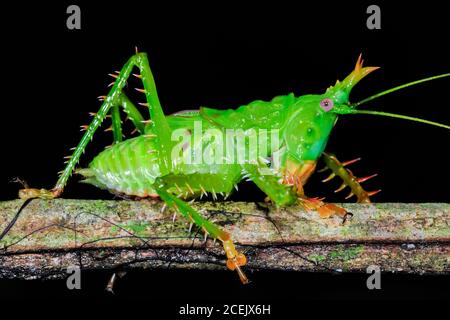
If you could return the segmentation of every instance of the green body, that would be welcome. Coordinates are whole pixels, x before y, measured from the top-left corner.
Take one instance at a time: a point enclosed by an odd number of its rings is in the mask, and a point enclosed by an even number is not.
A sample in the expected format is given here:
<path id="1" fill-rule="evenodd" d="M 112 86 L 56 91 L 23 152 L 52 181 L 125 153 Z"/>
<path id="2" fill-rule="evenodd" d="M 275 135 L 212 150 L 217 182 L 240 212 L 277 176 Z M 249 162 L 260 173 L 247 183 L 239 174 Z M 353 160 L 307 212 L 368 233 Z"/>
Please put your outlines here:
<path id="1" fill-rule="evenodd" d="M 246 173 L 240 164 L 223 162 L 222 164 L 212 163 L 186 164 L 181 157 L 173 159 L 171 172 L 164 170 L 158 153 L 159 147 L 157 139 L 147 138 L 146 135 L 153 134 L 152 125 L 147 125 L 146 134 L 116 144 L 100 153 L 89 165 L 89 170 L 82 173 L 88 176 L 87 182 L 116 193 L 143 197 L 158 196 L 153 186 L 157 178 L 172 174 L 172 184 L 167 191 L 177 194 L 185 194 L 190 197 L 192 193 L 199 194 L 203 192 L 229 194 Z M 194 123 L 201 123 L 202 132 L 214 128 L 222 131 L 225 136 L 225 129 L 240 129 L 244 131 L 257 129 L 278 130 L 280 145 L 279 150 L 265 150 L 258 154 L 269 159 L 273 152 L 279 152 L 283 163 L 289 158 L 295 159 L 300 165 L 304 160 L 317 161 L 324 149 L 331 130 L 337 118 L 336 114 L 328 113 L 317 107 L 321 96 L 307 95 L 299 97 L 290 94 L 283 96 L 279 96 L 268 102 L 258 100 L 234 110 L 221 110 L 202 108 L 198 111 L 182 112 L 167 117 L 171 132 L 178 129 L 194 130 Z M 203 151 L 215 143 L 212 139 L 205 138 L 195 143 L 201 143 Z M 187 150 L 194 157 L 195 144 L 193 142 Z M 177 174 L 183 177 L 183 183 L 177 183 Z M 172 141 L 174 147 L 179 141 Z"/>

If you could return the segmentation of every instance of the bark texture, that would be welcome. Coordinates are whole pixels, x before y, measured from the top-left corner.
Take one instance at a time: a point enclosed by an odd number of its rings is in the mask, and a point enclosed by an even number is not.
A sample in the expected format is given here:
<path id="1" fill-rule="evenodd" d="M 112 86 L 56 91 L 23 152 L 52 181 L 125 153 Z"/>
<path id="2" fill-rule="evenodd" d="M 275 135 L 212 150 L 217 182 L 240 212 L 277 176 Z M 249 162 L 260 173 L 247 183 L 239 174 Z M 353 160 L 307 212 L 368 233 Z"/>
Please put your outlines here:
<path id="1" fill-rule="evenodd" d="M 266 210 L 253 203 L 227 202 L 200 202 L 193 205 L 204 214 L 231 233 L 239 249 L 245 252 L 249 261 L 247 269 L 264 269 L 308 271 L 365 272 L 369 265 L 378 265 L 382 271 L 417 273 L 450 273 L 450 203 L 426 203 L 406 204 L 402 203 L 342 204 L 355 216 L 343 224 L 340 218 L 321 219 L 316 212 L 308 212 L 299 207 L 291 207 L 279 210 Z M 48 201 L 35 199 L 29 203 L 17 218 L 16 213 L 24 201 L 19 200 L 0 202 L 0 234 L 10 225 L 0 242 L 0 278 L 21 278 L 30 279 L 67 277 L 66 268 L 73 265 L 91 269 L 163 268 L 182 268 L 225 269 L 225 259 L 221 246 L 209 239 L 205 243 L 203 234 L 195 228 L 189 234 L 189 224 L 185 218 L 179 217 L 173 222 L 173 212 L 169 210 L 161 213 L 162 203 L 146 201 L 118 201 L 57 199 Z"/>

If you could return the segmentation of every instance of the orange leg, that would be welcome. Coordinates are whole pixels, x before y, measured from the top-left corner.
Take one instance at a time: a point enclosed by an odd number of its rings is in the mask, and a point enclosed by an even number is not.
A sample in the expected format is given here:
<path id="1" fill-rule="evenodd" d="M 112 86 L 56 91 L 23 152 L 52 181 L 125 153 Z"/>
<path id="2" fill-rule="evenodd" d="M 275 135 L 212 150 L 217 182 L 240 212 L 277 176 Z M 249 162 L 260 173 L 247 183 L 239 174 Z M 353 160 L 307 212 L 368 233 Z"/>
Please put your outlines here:
<path id="1" fill-rule="evenodd" d="M 320 199 L 316 198 L 308 198 L 304 193 L 303 186 L 314 171 L 316 167 L 316 161 L 306 161 L 301 164 L 291 160 L 288 160 L 286 164 L 284 183 L 287 184 L 292 185 L 296 192 L 299 198 L 299 203 L 304 206 L 308 210 L 313 210 L 318 212 L 321 218 L 328 218 L 334 215 L 341 217 L 345 220 L 349 214 L 345 209 L 333 204 L 324 202 Z"/>
<path id="2" fill-rule="evenodd" d="M 376 174 L 359 178 L 355 177 L 351 171 L 345 167 L 359 160 L 359 158 L 350 161 L 342 162 L 342 163 L 332 154 L 323 153 L 323 158 L 326 165 L 332 172 L 326 179 L 321 181 L 326 182 L 332 179 L 336 176 L 339 176 L 343 181 L 342 185 L 337 189 L 336 188 L 335 192 L 339 192 L 348 186 L 351 190 L 346 199 L 347 199 L 355 195 L 358 203 L 370 203 L 370 197 L 381 191 L 382 190 L 368 191 L 364 190 L 360 184 L 378 175 Z"/>

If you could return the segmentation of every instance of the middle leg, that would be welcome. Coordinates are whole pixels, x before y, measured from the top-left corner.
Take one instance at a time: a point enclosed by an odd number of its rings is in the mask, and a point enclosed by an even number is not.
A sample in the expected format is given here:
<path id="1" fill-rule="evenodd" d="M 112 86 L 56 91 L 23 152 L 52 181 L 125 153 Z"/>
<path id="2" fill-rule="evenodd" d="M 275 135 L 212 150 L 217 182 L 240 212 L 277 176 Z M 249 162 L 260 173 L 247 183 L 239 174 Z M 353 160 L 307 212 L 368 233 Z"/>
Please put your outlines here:
<path id="1" fill-rule="evenodd" d="M 205 218 L 196 210 L 187 203 L 167 190 L 174 189 L 172 184 L 176 179 L 176 188 L 181 188 L 180 185 L 194 195 L 197 189 L 196 186 L 189 184 L 188 176 L 183 177 L 179 176 L 168 175 L 168 176 L 158 178 L 154 184 L 154 188 L 159 196 L 167 205 L 183 215 L 213 238 L 221 241 L 227 257 L 226 267 L 231 270 L 236 270 L 242 283 L 247 284 L 249 281 L 240 267 L 245 265 L 247 261 L 245 255 L 237 250 L 229 233 L 221 229 L 219 226 Z"/>
<path id="2" fill-rule="evenodd" d="M 267 173 L 267 165 L 262 163 L 256 164 L 248 164 L 242 165 L 248 176 L 273 202 L 279 206 L 291 205 L 297 203 L 304 207 L 305 209 L 317 211 L 322 218 L 327 218 L 334 215 L 340 216 L 345 220 L 349 213 L 344 209 L 336 205 L 330 203 L 326 203 L 316 198 L 309 198 L 305 196 L 303 189 L 303 185 L 307 180 L 309 176 L 315 168 L 315 163 L 311 162 L 307 162 L 303 164 L 297 164 L 291 163 L 286 167 L 286 171 L 283 178 L 278 177 Z"/>

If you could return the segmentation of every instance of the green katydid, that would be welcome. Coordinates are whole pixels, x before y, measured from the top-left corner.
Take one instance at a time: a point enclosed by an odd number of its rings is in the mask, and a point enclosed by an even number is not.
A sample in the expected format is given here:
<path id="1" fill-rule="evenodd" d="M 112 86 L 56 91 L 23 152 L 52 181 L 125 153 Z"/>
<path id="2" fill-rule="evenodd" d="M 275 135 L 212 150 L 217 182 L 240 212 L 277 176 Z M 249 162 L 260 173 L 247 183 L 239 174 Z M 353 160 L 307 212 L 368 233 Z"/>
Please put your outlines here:
<path id="1" fill-rule="evenodd" d="M 387 90 L 354 104 L 349 103 L 350 90 L 363 78 L 377 67 L 364 67 L 360 56 L 353 71 L 342 82 L 338 81 L 323 94 L 296 96 L 292 94 L 275 97 L 270 103 L 258 100 L 234 110 L 219 110 L 207 108 L 166 116 L 161 106 L 146 54 L 136 52 L 114 77 L 115 81 L 100 107 L 74 151 L 54 188 L 50 190 L 29 188 L 20 190 L 19 195 L 22 199 L 38 198 L 51 199 L 60 196 L 79 159 L 95 132 L 110 113 L 114 144 L 95 157 L 88 167 L 75 171 L 85 177 L 84 181 L 115 193 L 134 196 L 160 198 L 168 206 L 189 219 L 210 236 L 221 241 L 227 257 L 227 268 L 237 271 L 243 284 L 249 282 L 240 267 L 246 264 L 246 257 L 236 249 L 229 233 L 205 218 L 184 200 L 197 198 L 209 193 L 215 198 L 218 193 L 228 195 L 237 187 L 237 183 L 246 178 L 252 180 L 276 206 L 286 206 L 299 203 L 308 209 L 316 211 L 324 218 L 336 215 L 345 218 L 348 213 L 344 209 L 316 198 L 307 198 L 302 188 L 315 170 L 317 161 L 322 157 L 331 173 L 326 181 L 338 175 L 344 182 L 337 192 L 347 187 L 351 189 L 349 196 L 356 196 L 358 202 L 370 203 L 370 197 L 380 190 L 367 192 L 359 184 L 373 176 L 357 178 L 345 167 L 357 160 L 341 162 L 333 155 L 324 152 L 328 137 L 340 114 L 369 114 L 401 118 L 450 129 L 450 126 L 417 118 L 384 112 L 356 110 L 357 106 L 397 90 L 423 82 L 450 76 L 450 73 L 419 80 Z M 249 147 L 252 134 L 257 130 L 271 133 L 263 149 L 258 143 L 257 152 L 242 161 L 229 161 L 228 155 L 236 153 L 235 141 L 240 137 L 236 134 L 229 139 L 228 130 L 239 130 L 244 137 L 244 149 L 237 151 L 238 155 L 247 152 L 245 148 Z M 142 80 L 143 89 L 136 89 L 145 95 L 146 102 L 141 104 L 149 109 L 150 119 L 146 120 L 122 90 L 135 67 L 139 69 L 140 73 L 134 75 Z M 139 132 L 139 136 L 122 141 L 120 106 Z M 204 150 L 217 161 L 184 161 L 200 154 Z M 197 136 L 193 133 L 199 124 L 201 133 L 213 130 L 215 134 Z M 181 144 L 173 135 L 181 130 L 184 134 Z M 224 142 L 232 152 L 223 155 L 221 148 Z"/>

